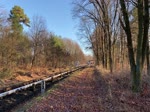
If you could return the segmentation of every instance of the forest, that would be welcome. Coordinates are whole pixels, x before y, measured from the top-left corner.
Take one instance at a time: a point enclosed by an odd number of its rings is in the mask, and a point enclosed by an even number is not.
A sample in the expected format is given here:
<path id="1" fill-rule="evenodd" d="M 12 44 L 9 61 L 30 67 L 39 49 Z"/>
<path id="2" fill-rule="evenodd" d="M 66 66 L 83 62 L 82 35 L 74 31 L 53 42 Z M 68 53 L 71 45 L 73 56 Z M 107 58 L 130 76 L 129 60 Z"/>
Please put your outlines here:
<path id="1" fill-rule="evenodd" d="M 25 78 L 26 80 L 23 81 L 29 81 L 28 79 L 35 78 L 45 77 L 50 74 L 57 72 L 62 73 L 61 72 L 82 65 L 81 68 L 74 72 L 66 73 L 68 76 L 49 89 L 44 95 L 38 96 L 30 102 L 27 102 L 23 107 L 21 104 L 21 110 L 29 112 L 44 112 L 59 111 L 64 112 L 68 111 L 77 112 L 142 112 L 150 112 L 150 55 L 150 10 L 150 0 L 71 0 L 72 10 L 72 18 L 78 21 L 77 29 L 78 29 L 77 35 L 81 43 L 86 46 L 85 50 L 92 52 L 93 54 L 88 56 L 84 54 L 78 43 L 69 38 L 62 37 L 48 30 L 45 19 L 41 16 L 35 15 L 32 19 L 27 16 L 25 12 L 21 7 L 16 5 L 11 9 L 8 15 L 1 7 L 0 12 L 0 87 L 2 87 L 9 83 L 10 85 Z M 53 75 L 49 83 L 51 86 L 53 79 Z M 24 28 L 28 28 L 29 30 L 25 32 Z M 34 95 L 34 84 L 32 90 Z M 92 61 L 92 65 L 88 64 Z M 29 107 L 25 108 L 27 104 Z M 11 79 L 12 83 L 9 82 Z"/>
<path id="2" fill-rule="evenodd" d="M 0 11 L 0 77 L 1 79 L 5 78 L 10 77 L 19 69 L 23 70 L 32 70 L 32 68 L 37 68 L 35 67 L 44 68 L 65 68 L 70 66 L 74 66 L 77 62 L 81 64 L 85 63 L 85 56 L 77 42 L 74 41 L 68 38 L 64 38 L 55 34 L 55 33 L 51 32 L 47 30 L 46 21 L 42 16 L 39 16 L 35 15 L 32 19 L 28 18 L 23 9 L 19 6 L 14 6 L 10 12 L 11 13 L 7 15 L 5 10 L 1 8 Z M 25 27 L 29 29 L 28 31 L 24 31 L 23 28 Z"/>
<path id="3" fill-rule="evenodd" d="M 127 0 L 129 1 L 121 0 L 72 0 L 73 8 L 72 13 L 74 18 L 79 20 L 78 31 L 78 35 L 80 39 L 86 43 L 86 49 L 92 50 L 95 62 L 96 65 L 101 66 L 106 69 L 110 70 L 110 74 L 117 70 L 130 69 L 131 75 L 132 90 L 135 92 L 141 91 L 142 81 L 142 75 L 144 71 L 150 77 L 149 52 L 149 19 L 150 21 L 149 13 L 149 9 L 150 5 L 149 0 Z M 54 33 L 47 30 L 46 21 L 43 17 L 39 16 L 33 16 L 32 20 L 26 15 L 24 10 L 19 6 L 14 6 L 10 11 L 9 16 L 1 7 L 0 18 L 0 78 L 6 77 L 16 72 L 17 68 L 22 69 L 26 69 L 31 70 L 35 67 L 44 67 L 61 68 L 69 66 L 75 66 L 77 63 L 80 64 L 86 63 L 87 60 L 78 43 L 68 38 L 63 38 L 59 36 Z M 25 27 L 30 29 L 26 32 L 22 29 Z"/>
<path id="4" fill-rule="evenodd" d="M 149 17 L 149 0 L 136 0 L 138 1 L 131 0 L 127 1 L 121 0 L 72 0 L 73 8 L 72 13 L 74 18 L 79 20 L 78 31 L 78 35 L 81 41 L 86 44 L 86 49 L 92 50 L 95 62 L 96 65 L 101 66 L 106 69 L 109 69 L 111 74 L 116 70 L 123 70 L 126 68 L 130 69 L 132 86 L 133 91 L 137 92 L 141 90 L 142 80 L 142 75 L 144 70 L 149 77 L 150 72 L 149 57 Z M 6 14 L 4 10 L 1 7 L 0 18 L 0 77 L 6 77 L 10 75 L 14 72 L 16 68 L 32 69 L 34 67 L 49 67 L 56 68 L 68 66 L 73 66 L 80 61 L 80 64 L 85 63 L 87 61 L 86 57 L 77 43 L 72 40 L 68 38 L 63 38 L 59 36 L 54 33 L 47 30 L 46 21 L 43 17 L 35 15 L 32 19 L 28 18 L 23 9 L 19 6 L 15 6 L 10 10 L 10 14 Z M 23 29 L 24 27 L 28 27 L 29 29 L 26 33 Z"/>
<path id="5" fill-rule="evenodd" d="M 76 0 L 72 3 L 74 4 L 73 15 L 76 18 L 80 19 L 79 34 L 83 41 L 87 42 L 89 46 L 87 46 L 88 49 L 92 49 L 96 60 L 96 64 L 101 66 L 106 69 L 109 69 L 111 73 L 116 70 L 130 69 L 131 73 L 132 91 L 137 92 L 141 90 L 141 86 L 142 78 L 143 71 L 147 71 L 146 74 L 150 76 L 149 53 L 149 24 L 150 16 L 149 18 L 150 10 L 150 0 L 85 0 L 79 1 L 81 0 Z"/>

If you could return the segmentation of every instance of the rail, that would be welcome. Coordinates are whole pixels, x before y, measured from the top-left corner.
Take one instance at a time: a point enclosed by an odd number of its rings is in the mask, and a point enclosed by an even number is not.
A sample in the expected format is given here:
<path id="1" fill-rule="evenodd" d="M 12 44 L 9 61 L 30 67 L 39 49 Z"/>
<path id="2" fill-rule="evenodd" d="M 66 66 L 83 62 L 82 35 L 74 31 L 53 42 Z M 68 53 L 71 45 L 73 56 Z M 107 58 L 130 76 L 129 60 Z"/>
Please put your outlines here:
<path id="1" fill-rule="evenodd" d="M 46 82 L 49 81 L 57 80 L 58 78 L 63 77 L 66 75 L 70 75 L 69 74 L 78 70 L 87 67 L 85 66 L 82 66 L 78 67 L 72 70 L 70 70 L 66 72 L 60 73 L 56 75 L 48 77 L 49 78 L 42 79 L 38 81 L 30 83 L 26 85 L 19 87 L 16 88 L 2 93 L 0 93 L 0 98 L 2 98 L 8 95 L 10 95 L 14 93 L 18 92 L 22 90 L 24 90 L 28 88 L 33 86 L 34 87 L 36 85 L 41 84 L 41 93 L 45 92 L 46 86 Z"/>

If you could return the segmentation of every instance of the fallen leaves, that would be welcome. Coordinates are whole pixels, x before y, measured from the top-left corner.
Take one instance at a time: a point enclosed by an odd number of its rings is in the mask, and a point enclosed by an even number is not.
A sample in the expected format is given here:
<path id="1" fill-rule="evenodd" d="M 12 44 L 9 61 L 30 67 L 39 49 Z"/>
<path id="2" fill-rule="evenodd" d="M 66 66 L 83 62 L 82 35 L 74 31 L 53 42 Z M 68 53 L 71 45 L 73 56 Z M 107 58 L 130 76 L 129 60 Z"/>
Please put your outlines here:
<path id="1" fill-rule="evenodd" d="M 72 75 L 57 85 L 57 88 L 56 88 L 48 94 L 49 95 L 44 97 L 39 101 L 35 102 L 32 107 L 25 111 L 30 112 L 150 112 L 150 97 L 141 97 L 141 95 L 137 95 L 133 94 L 132 93 L 130 89 L 129 77 L 126 75 L 120 76 L 122 75 L 117 75 L 117 76 L 110 74 L 105 75 L 104 73 L 101 75 L 100 71 L 96 70 L 93 68 L 89 68 L 80 72 L 73 75 Z"/>

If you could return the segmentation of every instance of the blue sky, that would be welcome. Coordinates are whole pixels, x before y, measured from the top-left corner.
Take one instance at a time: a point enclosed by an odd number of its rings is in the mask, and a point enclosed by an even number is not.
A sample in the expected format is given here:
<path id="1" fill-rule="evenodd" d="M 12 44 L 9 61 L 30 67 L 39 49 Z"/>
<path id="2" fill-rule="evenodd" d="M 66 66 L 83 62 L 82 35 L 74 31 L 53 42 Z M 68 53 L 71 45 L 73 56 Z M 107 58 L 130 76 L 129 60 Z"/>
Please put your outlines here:
<path id="1" fill-rule="evenodd" d="M 24 11 L 31 20 L 33 16 L 36 15 L 42 16 L 46 21 L 49 32 L 50 31 L 54 32 L 54 33 L 63 37 L 71 38 L 73 40 L 77 41 L 80 45 L 84 51 L 85 52 L 84 48 L 83 47 L 79 41 L 79 38 L 76 37 L 77 29 L 75 28 L 77 25 L 77 21 L 73 20 L 72 17 L 72 10 L 71 12 L 73 5 L 72 7 L 71 1 L 73 0 L 0 0 L 0 6 L 1 6 L 9 12 L 11 10 L 14 5 L 18 5 L 24 9 Z"/>

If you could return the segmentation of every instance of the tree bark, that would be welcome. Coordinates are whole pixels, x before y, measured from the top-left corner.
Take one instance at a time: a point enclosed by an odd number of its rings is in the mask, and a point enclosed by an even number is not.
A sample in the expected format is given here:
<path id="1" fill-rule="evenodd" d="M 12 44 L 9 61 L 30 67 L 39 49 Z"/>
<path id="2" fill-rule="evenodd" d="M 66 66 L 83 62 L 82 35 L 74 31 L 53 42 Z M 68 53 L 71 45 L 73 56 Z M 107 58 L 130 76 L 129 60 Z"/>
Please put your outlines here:
<path id="1" fill-rule="evenodd" d="M 150 71 L 149 58 L 149 42 L 147 45 L 146 57 L 147 61 L 147 73 L 149 77 L 150 75 Z"/>
<path id="2" fill-rule="evenodd" d="M 143 0 L 138 0 L 138 35 L 137 44 L 137 48 L 136 63 L 136 78 L 134 79 L 135 81 L 135 85 L 133 89 L 137 92 L 141 90 L 141 86 L 140 88 L 141 84 L 141 79 L 142 65 L 142 50 L 143 36 Z"/>
<path id="3" fill-rule="evenodd" d="M 131 77 L 132 83 L 132 88 L 134 92 L 134 88 L 139 88 L 137 87 L 136 86 L 136 78 L 137 80 L 136 73 L 136 67 L 134 55 L 133 47 L 132 38 L 130 25 L 129 21 L 129 17 L 126 9 L 125 2 L 124 0 L 120 0 L 121 10 L 122 12 L 125 25 L 124 25 L 122 21 L 120 19 L 121 23 L 121 24 L 123 28 L 124 29 L 127 36 L 127 45 L 129 58 L 131 73 L 132 79 Z"/>
<path id="4" fill-rule="evenodd" d="M 149 43 L 147 42 L 149 41 L 148 38 L 149 24 L 149 9 L 148 4 L 149 4 L 148 0 L 144 0 L 144 7 L 145 5 L 144 12 L 145 12 L 144 19 L 144 32 L 143 36 L 144 34 L 143 39 L 142 53 L 142 70 L 144 65 L 145 59 L 145 55 L 147 51 L 147 48 L 149 47 L 147 47 Z"/>

